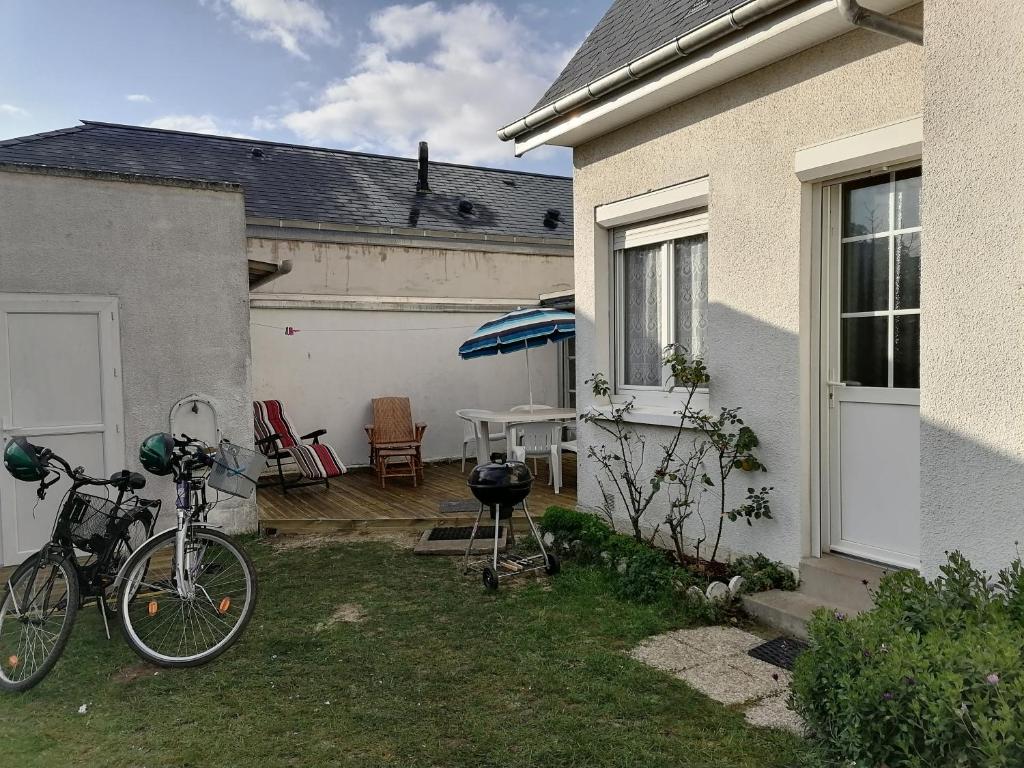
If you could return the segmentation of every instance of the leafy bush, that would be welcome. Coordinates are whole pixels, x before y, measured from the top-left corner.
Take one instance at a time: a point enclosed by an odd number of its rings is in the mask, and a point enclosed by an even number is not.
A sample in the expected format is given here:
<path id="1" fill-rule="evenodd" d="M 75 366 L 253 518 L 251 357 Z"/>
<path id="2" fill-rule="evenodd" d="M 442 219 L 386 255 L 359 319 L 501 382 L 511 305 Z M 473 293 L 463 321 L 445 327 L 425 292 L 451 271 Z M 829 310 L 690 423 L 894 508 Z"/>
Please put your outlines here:
<path id="1" fill-rule="evenodd" d="M 732 562 L 732 569 L 734 574 L 743 576 L 745 581 L 744 592 L 760 592 L 772 589 L 795 590 L 797 586 L 796 578 L 791 570 L 782 563 L 771 560 L 766 556 L 758 552 L 755 556 L 741 556 Z"/>
<path id="2" fill-rule="evenodd" d="M 593 560 L 597 558 L 609 539 L 615 534 L 609 525 L 592 515 L 560 507 L 552 506 L 547 509 L 540 522 L 542 532 L 551 534 L 556 548 L 561 550 L 572 547 L 575 542 L 580 542 L 574 554 L 582 560 Z"/>
<path id="3" fill-rule="evenodd" d="M 569 554 L 582 564 L 598 564 L 611 573 L 616 594 L 623 599 L 643 603 L 651 603 L 681 595 L 691 586 L 706 587 L 708 576 L 704 573 L 698 574 L 676 562 L 670 552 L 618 532 L 593 514 L 552 506 L 547 509 L 539 524 L 542 532 L 551 535 L 556 551 Z M 743 575 L 746 582 L 745 591 L 754 592 L 775 588 L 795 589 L 796 582 L 792 572 L 782 564 L 771 560 L 762 554 L 737 558 L 723 578 L 736 574 Z M 706 611 L 706 618 L 721 618 L 723 606 L 714 605 Z"/>
<path id="4" fill-rule="evenodd" d="M 558 507 L 549 507 L 540 522 L 542 532 L 551 534 L 556 548 L 570 553 L 581 562 L 599 564 L 608 569 L 612 575 L 616 594 L 623 599 L 641 603 L 652 603 L 670 597 L 674 588 L 673 569 L 666 553 L 615 531 L 608 525 L 593 515 Z"/>
<path id="5" fill-rule="evenodd" d="M 990 580 L 984 572 L 976 571 L 962 555 L 954 552 L 932 583 L 913 572 L 894 573 L 884 578 L 875 596 L 875 609 L 854 618 L 819 610 L 809 627 L 813 647 L 798 660 L 794 675 L 793 703 L 835 761 L 850 761 L 857 766 L 1024 766 L 1024 660 L 1024 568 L 1019 560 Z"/>

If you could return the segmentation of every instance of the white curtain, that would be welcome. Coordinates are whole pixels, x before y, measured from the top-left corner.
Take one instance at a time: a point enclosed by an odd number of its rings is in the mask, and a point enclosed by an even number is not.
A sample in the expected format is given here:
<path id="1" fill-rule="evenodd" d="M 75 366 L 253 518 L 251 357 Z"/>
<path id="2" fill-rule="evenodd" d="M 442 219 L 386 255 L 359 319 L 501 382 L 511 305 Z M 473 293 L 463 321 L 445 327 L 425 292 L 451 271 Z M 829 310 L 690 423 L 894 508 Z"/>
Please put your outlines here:
<path id="1" fill-rule="evenodd" d="M 707 270 L 707 234 L 678 239 L 674 243 L 674 278 L 675 342 L 687 348 L 692 356 L 706 359 L 706 341 L 708 293 Z"/>
<path id="2" fill-rule="evenodd" d="M 627 249 L 621 252 L 624 280 L 623 302 L 624 384 L 636 386 L 660 386 L 662 382 L 662 348 L 660 322 L 661 313 L 660 284 L 662 279 L 661 268 L 661 246 L 655 245 Z"/>

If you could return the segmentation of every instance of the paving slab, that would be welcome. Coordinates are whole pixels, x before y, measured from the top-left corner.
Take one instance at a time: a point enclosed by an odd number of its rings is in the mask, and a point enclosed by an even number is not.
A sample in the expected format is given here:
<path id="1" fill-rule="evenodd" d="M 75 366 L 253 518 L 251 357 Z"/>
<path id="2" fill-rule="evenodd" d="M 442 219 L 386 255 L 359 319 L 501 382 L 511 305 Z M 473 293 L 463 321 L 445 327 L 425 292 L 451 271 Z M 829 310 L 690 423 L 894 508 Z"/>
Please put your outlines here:
<path id="1" fill-rule="evenodd" d="M 788 708 L 788 694 L 785 693 L 764 698 L 747 709 L 745 716 L 748 723 L 761 727 L 775 728 L 789 731 L 802 737 L 805 733 L 805 726 L 800 716 Z"/>
<path id="2" fill-rule="evenodd" d="M 747 718 L 754 725 L 784 729 L 801 734 L 803 726 L 798 716 L 789 710 L 787 704 L 792 675 L 789 671 L 749 656 L 748 651 L 764 642 L 763 638 L 736 628 L 711 626 L 694 629 L 678 630 L 648 638 L 629 652 L 632 657 L 655 668 L 673 675 L 707 696 L 726 705 L 748 705 Z"/>

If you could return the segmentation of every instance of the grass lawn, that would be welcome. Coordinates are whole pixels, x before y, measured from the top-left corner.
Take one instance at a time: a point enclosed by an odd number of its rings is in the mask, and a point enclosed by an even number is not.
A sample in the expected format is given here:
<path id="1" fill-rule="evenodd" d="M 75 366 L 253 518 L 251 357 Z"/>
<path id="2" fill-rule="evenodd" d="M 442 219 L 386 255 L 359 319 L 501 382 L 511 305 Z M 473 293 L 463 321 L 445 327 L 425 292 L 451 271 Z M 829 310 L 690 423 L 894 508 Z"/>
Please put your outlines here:
<path id="1" fill-rule="evenodd" d="M 598 571 L 568 565 L 559 577 L 505 586 L 496 594 L 485 594 L 477 578 L 462 578 L 449 558 L 422 558 L 387 543 L 341 542 L 318 548 L 280 549 L 265 541 L 250 544 L 261 580 L 260 604 L 241 643 L 209 666 L 188 670 L 161 670 L 141 664 L 118 635 L 107 643 L 96 610 L 84 609 L 65 654 L 48 679 L 28 694 L 0 696 L 0 765 L 24 768 L 63 766 L 192 766 L 196 768 L 298 766 L 462 766 L 477 768 L 720 766 L 793 766 L 806 758 L 804 743 L 785 733 L 748 727 L 741 714 L 718 705 L 670 677 L 626 657 L 622 652 L 644 637 L 682 625 L 668 609 L 627 604 L 607 594 Z M 328 621 L 346 603 L 359 608 L 340 611 L 346 620 Z"/>

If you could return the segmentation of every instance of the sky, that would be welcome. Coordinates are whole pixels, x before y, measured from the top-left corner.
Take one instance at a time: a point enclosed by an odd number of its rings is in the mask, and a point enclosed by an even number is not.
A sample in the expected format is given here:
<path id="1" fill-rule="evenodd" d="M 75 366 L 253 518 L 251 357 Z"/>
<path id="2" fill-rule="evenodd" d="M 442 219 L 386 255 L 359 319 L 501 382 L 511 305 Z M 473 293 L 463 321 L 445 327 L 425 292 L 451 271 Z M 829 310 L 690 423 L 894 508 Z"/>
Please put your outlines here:
<path id="1" fill-rule="evenodd" d="M 544 147 L 516 160 L 510 143 L 499 142 L 495 130 L 529 112 L 612 0 L 440 0 L 397 4 L 375 0 L 0 0 L 5 42 L 0 48 L 0 139 L 68 127 L 84 119 L 239 136 L 414 157 L 418 140 L 429 141 L 431 159 L 567 175 L 571 172 L 570 150 Z"/>

